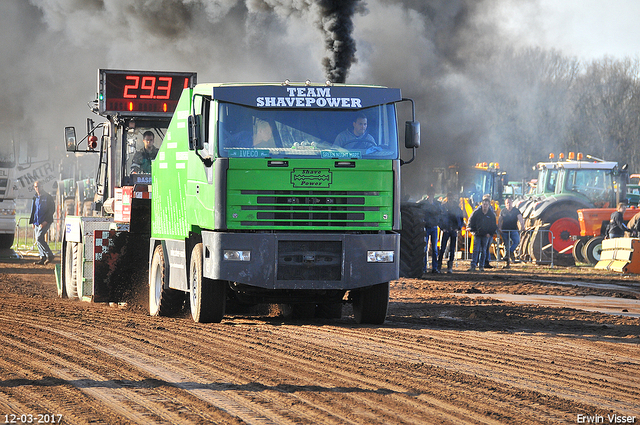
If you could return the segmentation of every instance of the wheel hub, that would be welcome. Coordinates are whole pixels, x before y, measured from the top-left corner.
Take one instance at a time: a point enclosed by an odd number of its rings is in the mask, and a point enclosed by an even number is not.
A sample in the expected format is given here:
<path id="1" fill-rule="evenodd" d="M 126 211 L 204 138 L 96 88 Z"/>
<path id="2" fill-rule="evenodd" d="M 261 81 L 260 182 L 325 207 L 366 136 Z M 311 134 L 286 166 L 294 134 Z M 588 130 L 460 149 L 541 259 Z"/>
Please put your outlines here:
<path id="1" fill-rule="evenodd" d="M 552 243 L 552 234 L 553 236 L 553 247 L 555 251 L 571 254 L 574 242 L 570 236 L 578 236 L 580 232 L 580 227 L 578 222 L 576 219 L 568 217 L 563 217 L 551 223 L 549 237 L 549 243 Z"/>

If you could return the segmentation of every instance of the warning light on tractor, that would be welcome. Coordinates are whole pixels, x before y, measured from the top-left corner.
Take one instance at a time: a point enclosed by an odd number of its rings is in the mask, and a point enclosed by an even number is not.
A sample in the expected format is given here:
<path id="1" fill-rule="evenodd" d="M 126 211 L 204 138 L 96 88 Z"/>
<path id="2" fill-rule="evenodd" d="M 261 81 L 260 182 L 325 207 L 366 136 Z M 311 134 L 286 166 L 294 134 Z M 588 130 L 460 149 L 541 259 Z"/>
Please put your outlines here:
<path id="1" fill-rule="evenodd" d="M 89 149 L 93 150 L 94 149 L 97 147 L 97 136 L 93 135 L 92 135 L 88 137 L 88 145 Z"/>

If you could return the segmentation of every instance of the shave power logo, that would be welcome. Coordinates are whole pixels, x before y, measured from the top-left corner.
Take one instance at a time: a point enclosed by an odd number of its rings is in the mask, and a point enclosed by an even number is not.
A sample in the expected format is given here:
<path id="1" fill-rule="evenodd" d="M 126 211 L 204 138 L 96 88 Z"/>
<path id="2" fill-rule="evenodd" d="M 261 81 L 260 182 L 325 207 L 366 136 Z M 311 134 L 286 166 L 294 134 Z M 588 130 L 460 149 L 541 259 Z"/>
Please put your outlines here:
<path id="1" fill-rule="evenodd" d="M 291 173 L 291 182 L 294 188 L 330 188 L 332 181 L 332 174 L 330 169 L 293 169 Z"/>

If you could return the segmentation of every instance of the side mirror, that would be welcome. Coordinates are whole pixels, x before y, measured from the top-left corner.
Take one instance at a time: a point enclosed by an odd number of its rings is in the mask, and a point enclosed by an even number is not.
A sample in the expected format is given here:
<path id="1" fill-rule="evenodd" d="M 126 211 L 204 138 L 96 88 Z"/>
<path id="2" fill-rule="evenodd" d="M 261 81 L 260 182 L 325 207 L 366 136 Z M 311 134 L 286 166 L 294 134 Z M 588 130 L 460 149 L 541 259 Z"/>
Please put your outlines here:
<path id="1" fill-rule="evenodd" d="M 76 150 L 76 135 L 75 128 L 73 127 L 65 127 L 64 131 L 65 137 L 66 151 L 71 152 L 75 152 Z"/>
<path id="2" fill-rule="evenodd" d="M 405 124 L 405 147 L 409 149 L 418 148 L 420 145 L 420 123 L 416 121 L 407 121 Z"/>
<path id="3" fill-rule="evenodd" d="M 191 115 L 188 117 L 189 135 L 188 133 L 189 141 L 189 150 L 199 150 L 203 149 L 203 142 L 201 139 L 201 127 L 200 120 L 201 116 L 199 115 L 195 116 Z"/>

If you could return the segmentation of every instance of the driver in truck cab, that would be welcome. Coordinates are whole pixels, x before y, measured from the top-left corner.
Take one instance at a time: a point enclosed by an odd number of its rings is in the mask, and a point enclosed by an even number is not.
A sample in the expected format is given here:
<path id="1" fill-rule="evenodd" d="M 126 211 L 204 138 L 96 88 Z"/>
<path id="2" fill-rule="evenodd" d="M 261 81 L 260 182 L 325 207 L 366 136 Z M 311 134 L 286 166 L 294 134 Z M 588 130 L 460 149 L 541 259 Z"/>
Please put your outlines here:
<path id="1" fill-rule="evenodd" d="M 131 168 L 131 173 L 142 173 L 151 174 L 151 162 L 156 156 L 159 149 L 154 146 L 154 133 L 151 131 L 145 131 L 143 134 L 143 139 L 144 147 L 136 152 L 133 158 Z"/>
<path id="2" fill-rule="evenodd" d="M 369 144 L 370 146 L 375 145 L 375 139 L 367 131 L 368 121 L 366 116 L 364 113 L 360 113 L 354 116 L 353 129 L 347 129 L 337 135 L 334 144 L 341 147 L 351 143 L 362 142 Z"/>

